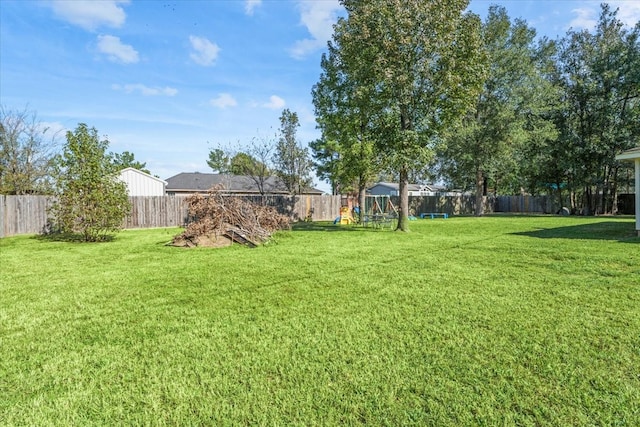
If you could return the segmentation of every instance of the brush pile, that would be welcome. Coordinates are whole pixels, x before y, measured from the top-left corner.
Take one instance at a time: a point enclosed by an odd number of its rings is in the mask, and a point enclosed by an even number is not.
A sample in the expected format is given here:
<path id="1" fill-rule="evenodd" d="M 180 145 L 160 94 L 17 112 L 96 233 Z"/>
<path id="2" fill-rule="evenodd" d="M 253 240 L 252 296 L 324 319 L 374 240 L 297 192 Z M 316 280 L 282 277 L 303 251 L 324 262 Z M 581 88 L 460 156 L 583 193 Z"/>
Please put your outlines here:
<path id="1" fill-rule="evenodd" d="M 200 246 L 227 246 L 235 242 L 254 247 L 269 240 L 274 232 L 290 228 L 290 218 L 278 213 L 274 207 L 258 205 L 238 197 L 223 195 L 223 186 L 214 186 L 204 195 L 196 194 L 187 198 L 189 221 L 184 231 L 173 239 L 172 245 L 189 247 Z"/>

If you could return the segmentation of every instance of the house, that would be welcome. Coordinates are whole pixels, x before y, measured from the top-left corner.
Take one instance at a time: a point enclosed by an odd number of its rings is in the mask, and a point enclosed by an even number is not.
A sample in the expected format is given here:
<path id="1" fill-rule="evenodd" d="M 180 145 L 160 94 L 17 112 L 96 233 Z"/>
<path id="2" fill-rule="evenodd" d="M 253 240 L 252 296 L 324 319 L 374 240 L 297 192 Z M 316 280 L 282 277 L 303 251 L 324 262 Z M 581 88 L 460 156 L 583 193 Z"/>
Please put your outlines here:
<path id="1" fill-rule="evenodd" d="M 251 176 L 192 172 L 194 173 L 181 173 L 167 179 L 166 191 L 168 195 L 190 195 L 198 193 L 205 193 L 215 185 L 222 185 L 225 193 L 244 195 L 260 195 L 259 187 Z M 263 189 L 265 194 L 270 195 L 287 195 L 289 193 L 284 184 L 279 178 L 271 176 L 266 178 Z M 323 191 L 311 187 L 302 189 L 301 194 L 310 195 L 323 195 Z"/>
<path id="2" fill-rule="evenodd" d="M 167 182 L 134 168 L 129 167 L 120 171 L 119 177 L 127 186 L 129 196 L 164 196 Z"/>
<path id="3" fill-rule="evenodd" d="M 433 184 L 408 184 L 408 196 L 432 196 L 440 194 L 445 191 L 445 187 Z M 399 183 L 379 182 L 367 189 L 367 193 L 370 195 L 399 196 Z"/>
<path id="4" fill-rule="evenodd" d="M 633 161 L 635 164 L 635 203 L 636 231 L 640 237 L 640 146 L 632 149 L 625 151 L 616 156 L 616 160 L 627 161 Z"/>

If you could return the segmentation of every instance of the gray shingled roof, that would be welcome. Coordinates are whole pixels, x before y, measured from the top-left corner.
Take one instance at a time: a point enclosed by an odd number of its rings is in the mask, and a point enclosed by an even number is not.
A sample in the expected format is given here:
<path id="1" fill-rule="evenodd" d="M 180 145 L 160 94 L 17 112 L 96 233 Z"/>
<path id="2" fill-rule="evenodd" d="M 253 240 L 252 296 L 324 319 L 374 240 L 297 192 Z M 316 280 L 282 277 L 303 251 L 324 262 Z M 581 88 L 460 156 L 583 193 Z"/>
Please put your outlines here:
<path id="1" fill-rule="evenodd" d="M 222 184 L 226 192 L 235 193 L 258 193 L 258 187 L 252 178 L 247 176 L 193 172 L 195 173 L 184 173 L 184 172 L 166 179 L 167 184 L 166 189 L 167 192 L 205 192 L 215 185 Z M 266 194 L 288 194 L 286 188 L 280 179 L 276 177 L 268 177 L 265 183 L 264 188 Z M 313 188 L 305 188 L 303 194 L 323 194 L 323 191 Z"/>

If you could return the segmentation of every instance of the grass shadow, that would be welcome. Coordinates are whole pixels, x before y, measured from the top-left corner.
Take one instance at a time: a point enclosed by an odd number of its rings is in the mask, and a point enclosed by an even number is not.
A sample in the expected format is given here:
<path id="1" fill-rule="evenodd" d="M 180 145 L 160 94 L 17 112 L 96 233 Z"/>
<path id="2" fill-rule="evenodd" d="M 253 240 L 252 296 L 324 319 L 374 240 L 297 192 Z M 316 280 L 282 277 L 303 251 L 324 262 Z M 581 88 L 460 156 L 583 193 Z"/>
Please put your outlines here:
<path id="1" fill-rule="evenodd" d="M 511 234 L 544 239 L 577 239 L 618 241 L 624 243 L 640 244 L 640 237 L 637 236 L 633 223 L 614 221 L 602 222 L 550 228 L 541 228 L 533 231 L 512 233 Z"/>

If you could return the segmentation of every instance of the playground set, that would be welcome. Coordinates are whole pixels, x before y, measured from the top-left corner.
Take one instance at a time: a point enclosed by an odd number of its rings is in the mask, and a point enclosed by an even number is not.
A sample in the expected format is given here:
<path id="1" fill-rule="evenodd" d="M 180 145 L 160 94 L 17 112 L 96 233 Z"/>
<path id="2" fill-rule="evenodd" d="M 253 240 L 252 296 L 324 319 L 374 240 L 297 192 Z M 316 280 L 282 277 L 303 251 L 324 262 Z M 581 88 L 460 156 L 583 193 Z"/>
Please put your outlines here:
<path id="1" fill-rule="evenodd" d="M 344 205 L 340 209 L 340 215 L 334 220 L 334 224 L 344 225 L 361 224 L 366 227 L 370 225 L 375 228 L 383 228 L 387 227 L 392 228 L 397 224 L 398 216 L 398 211 L 392 202 L 390 196 L 380 195 L 374 196 L 366 196 L 365 203 L 364 215 L 360 216 L 360 206 L 352 206 L 352 200 L 348 199 Z M 421 219 L 429 218 L 434 219 L 441 216 L 444 220 L 448 218 L 448 214 L 439 212 L 428 212 L 418 214 Z M 409 216 L 410 220 L 418 219 L 414 216 Z"/>
<path id="2" fill-rule="evenodd" d="M 366 227 L 370 225 L 376 228 L 383 228 L 387 227 L 392 228 L 397 222 L 398 212 L 391 200 L 390 196 L 368 196 L 365 200 L 365 204 L 364 215 L 360 216 L 360 206 L 351 207 L 350 204 L 344 205 L 340 208 L 340 216 L 335 219 L 334 224 L 347 225 L 360 223 Z"/>

